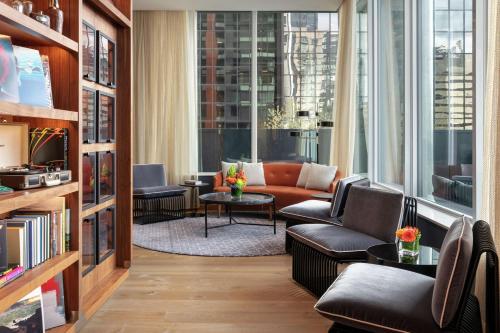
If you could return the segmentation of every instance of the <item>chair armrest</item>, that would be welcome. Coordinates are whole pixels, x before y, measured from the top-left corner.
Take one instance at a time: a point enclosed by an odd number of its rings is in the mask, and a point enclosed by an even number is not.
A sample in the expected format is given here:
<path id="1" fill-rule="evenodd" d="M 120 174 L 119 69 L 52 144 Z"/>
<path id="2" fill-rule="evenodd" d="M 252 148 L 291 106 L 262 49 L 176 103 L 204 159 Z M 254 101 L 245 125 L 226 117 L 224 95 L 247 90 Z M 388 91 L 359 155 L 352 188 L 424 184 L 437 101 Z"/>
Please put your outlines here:
<path id="1" fill-rule="evenodd" d="M 329 188 L 328 192 L 333 193 L 335 192 L 339 181 L 343 178 L 342 172 L 341 172 L 337 170 L 336 175 L 334 179 Z"/>
<path id="2" fill-rule="evenodd" d="M 223 186 L 223 176 L 221 171 L 220 171 L 216 173 L 214 177 L 214 188 Z"/>

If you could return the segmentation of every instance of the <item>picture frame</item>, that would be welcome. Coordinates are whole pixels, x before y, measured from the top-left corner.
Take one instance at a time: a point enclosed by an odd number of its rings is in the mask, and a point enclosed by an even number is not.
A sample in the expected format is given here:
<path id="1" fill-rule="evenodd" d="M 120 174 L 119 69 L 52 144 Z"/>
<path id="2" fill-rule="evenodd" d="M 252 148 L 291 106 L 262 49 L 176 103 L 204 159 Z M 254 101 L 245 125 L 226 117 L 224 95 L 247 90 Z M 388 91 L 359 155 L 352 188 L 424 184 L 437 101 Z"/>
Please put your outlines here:
<path id="1" fill-rule="evenodd" d="M 97 59 L 97 83 L 106 86 L 110 88 L 116 88 L 116 42 L 109 37 L 101 31 L 97 31 L 97 53 L 96 51 Z"/>
<path id="2" fill-rule="evenodd" d="M 97 165 L 98 166 L 97 173 L 97 203 L 99 204 L 111 199 L 111 198 L 115 197 L 116 191 L 116 155 L 115 151 L 106 151 L 97 153 L 98 158 Z"/>
<path id="3" fill-rule="evenodd" d="M 108 257 L 115 253 L 116 243 L 116 206 L 114 205 L 101 210 L 97 214 L 97 262 L 98 265 L 105 261 Z"/>
<path id="4" fill-rule="evenodd" d="M 97 218 L 97 214 L 92 214 L 87 216 L 82 219 L 82 276 L 84 276 L 90 272 L 96 267 L 97 263 L 97 243 L 96 239 L 97 237 L 96 232 Z"/>
<path id="5" fill-rule="evenodd" d="M 97 31 L 94 26 L 83 20 L 82 25 L 82 74 L 84 79 L 90 81 L 95 82 L 97 78 L 97 62 L 96 49 Z"/>
<path id="6" fill-rule="evenodd" d="M 96 153 L 84 153 L 82 159 L 82 208 L 85 209 L 95 206 L 97 202 L 97 174 L 98 170 L 97 159 Z"/>
<path id="7" fill-rule="evenodd" d="M 84 144 L 96 143 L 97 139 L 97 91 L 93 89 L 87 87 L 83 87 L 82 92 L 82 140 Z"/>
<path id="8" fill-rule="evenodd" d="M 101 91 L 97 91 L 98 108 L 97 115 L 97 142 L 102 143 L 111 143 L 115 142 L 116 130 L 116 123 L 115 119 L 116 113 L 116 99 L 115 95 L 106 93 Z"/>

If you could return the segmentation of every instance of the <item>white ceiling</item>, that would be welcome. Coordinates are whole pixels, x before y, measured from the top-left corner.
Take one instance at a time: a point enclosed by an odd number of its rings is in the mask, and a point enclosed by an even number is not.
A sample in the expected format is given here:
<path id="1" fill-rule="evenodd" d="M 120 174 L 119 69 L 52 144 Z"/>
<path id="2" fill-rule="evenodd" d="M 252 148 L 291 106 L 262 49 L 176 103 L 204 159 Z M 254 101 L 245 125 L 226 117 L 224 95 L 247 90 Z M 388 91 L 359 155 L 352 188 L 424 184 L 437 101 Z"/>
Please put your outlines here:
<path id="1" fill-rule="evenodd" d="M 133 6 L 134 10 L 216 10 L 239 11 L 259 10 L 266 11 L 336 11 L 343 0 L 133 0 Z"/>

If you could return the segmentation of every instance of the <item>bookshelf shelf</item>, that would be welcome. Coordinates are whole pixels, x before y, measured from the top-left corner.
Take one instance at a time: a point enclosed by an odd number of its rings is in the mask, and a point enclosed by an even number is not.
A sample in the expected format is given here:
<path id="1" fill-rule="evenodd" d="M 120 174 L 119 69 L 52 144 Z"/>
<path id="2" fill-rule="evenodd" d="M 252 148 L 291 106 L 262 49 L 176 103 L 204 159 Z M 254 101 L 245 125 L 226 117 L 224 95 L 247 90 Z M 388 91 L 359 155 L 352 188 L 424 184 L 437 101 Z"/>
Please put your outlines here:
<path id="1" fill-rule="evenodd" d="M 38 107 L 15 103 L 0 101 L 0 115 L 15 116 L 38 118 L 41 118 L 57 120 L 74 121 L 78 121 L 78 112 L 56 109 L 46 108 L 42 107 Z"/>
<path id="2" fill-rule="evenodd" d="M 23 208 L 49 198 L 63 196 L 78 191 L 79 186 L 78 182 L 72 182 L 67 184 L 56 186 L 39 188 L 22 191 L 16 191 L 9 194 L 0 195 L 0 215 L 14 210 Z"/>
<path id="3" fill-rule="evenodd" d="M 82 152 L 85 153 L 93 152 L 110 151 L 116 150 L 116 144 L 114 143 L 95 143 L 91 144 L 86 144 L 82 145 Z"/>
<path id="4" fill-rule="evenodd" d="M 130 19 L 125 16 L 111 1 L 107 0 L 88 0 L 86 1 L 103 12 L 116 23 L 124 27 L 131 28 L 132 24 Z"/>
<path id="5" fill-rule="evenodd" d="M 38 266 L 24 273 L 24 275 L 5 286 L 0 289 L 0 313 L 6 310 L 13 304 L 52 277 L 61 272 L 79 260 L 79 251 L 71 251 L 50 259 Z"/>
<path id="6" fill-rule="evenodd" d="M 36 46 L 57 46 L 73 52 L 78 52 L 79 46 L 77 42 L 49 28 L 29 17 L 15 10 L 8 5 L 0 1 L 0 33 L 11 37 L 17 42 L 21 42 Z"/>

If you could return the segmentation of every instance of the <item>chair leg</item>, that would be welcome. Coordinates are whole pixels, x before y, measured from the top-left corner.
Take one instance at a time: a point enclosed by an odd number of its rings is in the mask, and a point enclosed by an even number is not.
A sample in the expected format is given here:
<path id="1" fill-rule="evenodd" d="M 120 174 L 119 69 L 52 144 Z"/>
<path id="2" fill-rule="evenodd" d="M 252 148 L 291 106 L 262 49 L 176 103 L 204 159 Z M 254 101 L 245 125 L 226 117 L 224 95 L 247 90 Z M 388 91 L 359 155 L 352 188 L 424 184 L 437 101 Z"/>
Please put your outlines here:
<path id="1" fill-rule="evenodd" d="M 222 217 L 221 216 L 221 208 L 222 210 L 221 205 L 217 205 L 218 214 L 218 218 Z"/>
<path id="2" fill-rule="evenodd" d="M 273 219 L 273 209 L 271 205 L 269 205 L 268 210 L 269 217 L 269 221 L 272 221 Z"/>

